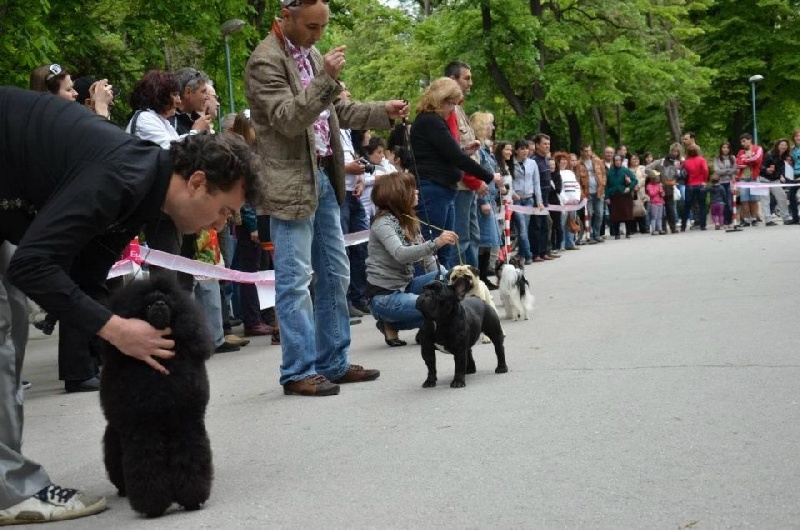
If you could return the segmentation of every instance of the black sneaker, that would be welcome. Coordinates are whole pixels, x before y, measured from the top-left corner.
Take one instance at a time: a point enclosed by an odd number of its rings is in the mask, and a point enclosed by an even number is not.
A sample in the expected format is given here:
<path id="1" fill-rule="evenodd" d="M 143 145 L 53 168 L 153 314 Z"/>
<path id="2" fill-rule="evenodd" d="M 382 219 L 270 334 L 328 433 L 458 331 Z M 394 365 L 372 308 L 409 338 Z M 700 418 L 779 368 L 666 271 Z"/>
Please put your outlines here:
<path id="1" fill-rule="evenodd" d="M 67 393 L 90 392 L 98 391 L 100 387 L 100 376 L 95 376 L 85 380 L 69 380 L 65 381 L 65 390 Z"/>
<path id="2" fill-rule="evenodd" d="M 227 353 L 231 352 L 240 351 L 240 346 L 231 343 L 225 340 L 221 345 L 216 348 L 214 353 Z"/>

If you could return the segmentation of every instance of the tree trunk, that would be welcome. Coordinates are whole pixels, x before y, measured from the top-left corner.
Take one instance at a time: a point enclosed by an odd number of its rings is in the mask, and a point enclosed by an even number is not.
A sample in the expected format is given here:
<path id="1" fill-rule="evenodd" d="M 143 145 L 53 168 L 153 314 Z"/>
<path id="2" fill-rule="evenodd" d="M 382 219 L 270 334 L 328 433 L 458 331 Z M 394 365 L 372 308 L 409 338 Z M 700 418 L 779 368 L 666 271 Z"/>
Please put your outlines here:
<path id="1" fill-rule="evenodd" d="M 580 124 L 578 116 L 573 112 L 567 114 L 567 121 L 569 129 L 569 144 L 570 152 L 575 153 L 580 153 L 581 146 L 583 142 L 582 139 Z"/>
<path id="2" fill-rule="evenodd" d="M 666 105 L 666 110 L 670 135 L 673 142 L 679 142 L 681 137 L 681 127 L 678 101 L 674 99 L 670 99 Z"/>
<path id="3" fill-rule="evenodd" d="M 597 126 L 599 145 L 594 147 L 597 152 L 605 148 L 607 135 L 605 120 L 604 115 L 596 106 L 592 106 L 591 109 L 592 115 L 594 119 L 595 125 Z"/>
<path id="4" fill-rule="evenodd" d="M 488 62 L 487 68 L 491 77 L 516 114 L 520 116 L 524 115 L 526 111 L 526 106 L 514 91 L 509 81 L 501 69 L 496 59 L 491 39 L 492 22 L 491 17 L 490 5 L 488 0 L 483 0 L 481 4 L 482 26 L 484 41 L 489 43 L 487 53 Z"/>

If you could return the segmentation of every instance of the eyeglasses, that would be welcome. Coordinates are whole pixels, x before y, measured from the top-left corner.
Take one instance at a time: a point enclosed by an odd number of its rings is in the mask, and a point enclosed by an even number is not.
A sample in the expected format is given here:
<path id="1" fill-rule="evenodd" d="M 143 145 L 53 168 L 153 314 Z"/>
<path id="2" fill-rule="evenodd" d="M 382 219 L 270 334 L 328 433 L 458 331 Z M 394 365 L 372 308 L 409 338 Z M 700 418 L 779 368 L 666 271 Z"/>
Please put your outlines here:
<path id="1" fill-rule="evenodd" d="M 62 67 L 58 64 L 51 64 L 48 68 L 49 72 L 44 81 L 50 81 L 55 77 L 61 74 L 63 71 Z"/>

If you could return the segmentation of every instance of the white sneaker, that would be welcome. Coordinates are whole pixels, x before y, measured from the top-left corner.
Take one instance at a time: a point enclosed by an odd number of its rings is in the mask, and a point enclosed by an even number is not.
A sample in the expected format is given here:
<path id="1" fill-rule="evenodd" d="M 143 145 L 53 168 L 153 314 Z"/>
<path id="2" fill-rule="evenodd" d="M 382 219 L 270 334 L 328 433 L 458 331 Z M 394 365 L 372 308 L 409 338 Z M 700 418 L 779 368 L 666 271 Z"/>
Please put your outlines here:
<path id="1" fill-rule="evenodd" d="M 35 495 L 9 508 L 0 511 L 0 526 L 7 525 L 28 524 L 73 519 L 95 514 L 107 509 L 106 501 L 104 497 L 86 495 L 73 489 L 63 488 L 56 485 L 51 485 L 40 491 Z"/>

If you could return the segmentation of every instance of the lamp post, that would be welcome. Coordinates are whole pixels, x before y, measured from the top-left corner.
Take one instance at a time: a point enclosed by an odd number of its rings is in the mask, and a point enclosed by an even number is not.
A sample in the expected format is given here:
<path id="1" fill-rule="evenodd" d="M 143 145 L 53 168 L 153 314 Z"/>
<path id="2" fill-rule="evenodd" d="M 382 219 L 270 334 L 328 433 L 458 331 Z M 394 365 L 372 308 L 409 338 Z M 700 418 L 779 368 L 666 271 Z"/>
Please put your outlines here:
<path id="1" fill-rule="evenodd" d="M 242 30 L 245 26 L 246 22 L 240 19 L 230 19 L 223 23 L 220 27 L 224 40 L 228 88 L 229 94 L 229 113 L 235 113 L 234 103 L 233 88 L 231 73 L 231 66 L 229 44 L 229 36 Z"/>
<path id="2" fill-rule="evenodd" d="M 758 133 L 756 111 L 756 91 L 755 84 L 763 80 L 765 78 L 761 75 L 754 75 L 749 78 L 749 82 L 751 86 L 752 111 L 753 115 L 753 143 L 758 146 Z"/>

